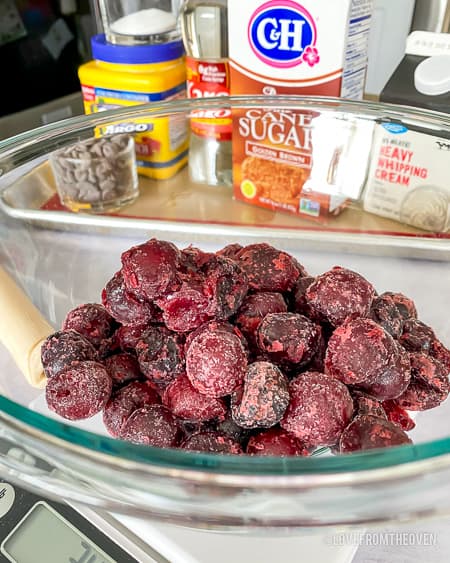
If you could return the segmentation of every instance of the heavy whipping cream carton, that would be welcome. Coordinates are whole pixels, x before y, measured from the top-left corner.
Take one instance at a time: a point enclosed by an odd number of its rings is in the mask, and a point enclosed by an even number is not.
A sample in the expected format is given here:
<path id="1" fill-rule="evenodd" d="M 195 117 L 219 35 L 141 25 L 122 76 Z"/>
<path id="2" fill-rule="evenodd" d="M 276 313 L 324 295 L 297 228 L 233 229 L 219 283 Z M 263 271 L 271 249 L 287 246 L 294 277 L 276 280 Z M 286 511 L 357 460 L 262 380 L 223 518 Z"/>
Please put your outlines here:
<path id="1" fill-rule="evenodd" d="M 362 98 L 367 64 L 367 48 L 372 8 L 372 0 L 272 0 L 264 2 L 255 0 L 228 0 L 228 15 L 231 95 L 284 95 L 289 94 L 331 96 L 358 99 Z M 340 211 L 347 199 L 339 192 L 320 189 L 316 192 L 313 180 L 319 173 L 312 174 L 320 147 L 314 147 L 314 121 L 317 115 L 312 112 L 280 111 L 268 109 L 251 109 L 233 115 L 233 180 L 235 197 L 253 204 L 319 219 Z M 342 142 L 331 155 L 330 170 L 336 169 L 345 146 Z M 338 136 L 350 136 L 350 130 L 344 125 Z"/>
<path id="2" fill-rule="evenodd" d="M 373 155 L 363 200 L 364 210 L 408 224 L 424 230 L 440 233 L 450 231 L 450 183 L 449 179 L 450 161 L 450 139 L 438 137 L 419 130 L 410 130 L 404 124 L 387 123 L 377 125 L 374 138 Z"/>

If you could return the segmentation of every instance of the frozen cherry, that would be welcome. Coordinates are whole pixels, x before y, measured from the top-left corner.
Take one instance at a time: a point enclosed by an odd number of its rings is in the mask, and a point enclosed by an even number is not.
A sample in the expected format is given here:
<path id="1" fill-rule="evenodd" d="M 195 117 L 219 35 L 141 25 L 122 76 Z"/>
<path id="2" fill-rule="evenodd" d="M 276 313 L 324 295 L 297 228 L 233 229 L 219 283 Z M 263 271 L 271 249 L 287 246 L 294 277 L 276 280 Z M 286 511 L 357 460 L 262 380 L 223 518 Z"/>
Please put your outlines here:
<path id="1" fill-rule="evenodd" d="M 239 244 L 237 243 L 233 243 L 226 246 L 219 250 L 216 254 L 220 256 L 221 256 L 235 260 L 237 260 L 237 256 L 240 251 L 241 251 L 243 247 Z"/>
<path id="2" fill-rule="evenodd" d="M 410 319 L 404 322 L 403 333 L 399 340 L 399 341 L 405 349 L 411 352 L 419 352 L 430 353 L 432 345 L 436 338 L 434 331 L 424 323 L 415 319 Z"/>
<path id="3" fill-rule="evenodd" d="M 185 439 L 181 445 L 181 448 L 191 451 L 210 453 L 231 454 L 239 454 L 243 453 L 240 444 L 228 436 L 214 431 L 210 431 L 193 434 Z"/>
<path id="4" fill-rule="evenodd" d="M 97 349 L 97 353 L 99 361 L 103 362 L 107 358 L 112 355 L 120 352 L 120 347 L 116 335 L 117 331 L 110 337 L 102 340 L 99 345 Z"/>
<path id="5" fill-rule="evenodd" d="M 122 428 L 124 423 L 134 411 L 147 405 L 160 404 L 160 398 L 157 392 L 152 388 L 151 383 L 147 381 L 143 382 L 135 381 L 116 391 L 106 405 L 103 414 L 103 421 L 109 433 L 113 436 L 120 437 L 122 433 Z"/>
<path id="6" fill-rule="evenodd" d="M 201 269 L 205 277 L 203 291 L 210 301 L 208 311 L 211 317 L 220 320 L 225 320 L 236 313 L 248 291 L 248 280 L 246 275 L 237 262 L 221 256 L 217 256 L 211 260 Z"/>
<path id="7" fill-rule="evenodd" d="M 384 292 L 380 297 L 386 296 L 392 299 L 401 315 L 404 320 L 413 319 L 417 319 L 417 312 L 415 304 L 412 300 L 401 293 L 396 292 Z"/>
<path id="8" fill-rule="evenodd" d="M 430 355 L 439 361 L 445 366 L 450 374 L 450 350 L 445 347 L 440 341 L 436 339 L 431 344 Z"/>
<path id="9" fill-rule="evenodd" d="M 279 250 L 266 243 L 256 243 L 243 248 L 237 255 L 240 265 L 248 277 L 250 288 L 258 291 L 279 292 L 286 292 L 292 289 L 297 280 L 301 274 L 300 266 L 295 259 L 285 252 Z"/>
<path id="10" fill-rule="evenodd" d="M 177 447 L 181 433 L 175 419 L 168 409 L 161 405 L 154 404 L 152 405 L 147 405 L 134 411 L 125 422 L 122 427 L 121 434 L 122 439 L 138 444 L 162 448 Z"/>
<path id="11" fill-rule="evenodd" d="M 300 277 L 297 281 L 293 290 L 292 300 L 293 302 L 292 304 L 294 312 L 304 315 L 311 318 L 314 316 L 306 298 L 306 292 L 310 286 L 315 280 L 315 278 L 310 276 Z"/>
<path id="12" fill-rule="evenodd" d="M 314 355 L 309 365 L 309 371 L 317 371 L 323 373 L 325 372 L 325 360 L 326 352 L 328 344 L 328 340 L 326 337 L 324 328 L 323 326 L 320 332 Z"/>
<path id="13" fill-rule="evenodd" d="M 235 423 L 231 417 L 229 413 L 228 413 L 225 419 L 218 422 L 215 426 L 215 430 L 221 434 L 225 434 L 243 446 L 247 443 L 249 438 L 251 435 L 251 430 L 243 428 Z"/>
<path id="14" fill-rule="evenodd" d="M 242 304 L 237 313 L 235 322 L 254 349 L 257 345 L 256 336 L 256 332 L 261 322 L 268 313 L 283 313 L 287 312 L 287 306 L 283 297 L 280 293 L 270 292 L 261 292 L 246 296 Z"/>
<path id="15" fill-rule="evenodd" d="M 315 315 L 319 318 L 327 321 L 336 327 L 344 323 L 347 319 L 351 319 L 368 316 L 375 292 L 373 286 L 363 277 L 359 274 L 350 270 L 336 266 L 329 271 L 319 275 L 306 291 L 306 300 Z"/>
<path id="16" fill-rule="evenodd" d="M 383 401 L 383 409 L 386 414 L 389 421 L 399 426 L 405 431 L 409 431 L 415 428 L 415 423 L 409 415 L 407 411 L 401 407 L 393 400 Z"/>
<path id="17" fill-rule="evenodd" d="M 163 310 L 163 317 L 166 327 L 173 331 L 182 333 L 191 331 L 198 327 L 207 321 L 209 317 L 208 312 L 209 301 L 202 291 L 202 287 L 192 282 L 190 283 L 183 283 L 177 291 L 166 296 L 158 300 L 158 306 Z"/>
<path id="18" fill-rule="evenodd" d="M 248 352 L 248 345 L 246 340 L 239 328 L 226 321 L 214 321 L 214 320 L 206 323 L 187 335 L 185 343 L 185 350 L 187 350 L 194 339 L 201 334 L 205 332 L 214 331 L 212 332 L 221 331 L 226 332 L 230 334 L 234 335 L 238 337 L 246 353 Z"/>
<path id="19" fill-rule="evenodd" d="M 404 445 L 412 442 L 406 434 L 399 426 L 385 419 L 369 415 L 362 415 L 356 417 L 345 429 L 340 438 L 340 452 L 345 453 L 376 448 Z"/>
<path id="20" fill-rule="evenodd" d="M 259 349 L 270 356 L 273 362 L 282 365 L 292 366 L 290 365 L 302 366 L 308 363 L 314 356 L 320 337 L 321 328 L 306 317 L 295 313 L 272 313 L 265 316 L 258 328 L 257 334 Z"/>
<path id="21" fill-rule="evenodd" d="M 179 375 L 183 373 L 185 369 L 183 340 L 176 334 L 172 334 L 166 329 L 151 326 L 143 335 L 141 340 L 137 343 L 136 348 L 140 369 L 144 375 L 158 386 L 162 388 Z"/>
<path id="22" fill-rule="evenodd" d="M 181 251 L 180 258 L 182 267 L 188 275 L 194 273 L 198 272 L 201 267 L 214 257 L 214 253 L 205 252 L 198 248 L 191 245 Z"/>
<path id="23" fill-rule="evenodd" d="M 392 355 L 397 353 L 398 349 L 395 341 L 380 325 L 369 319 L 356 319 L 347 322 L 336 329 L 329 340 L 325 360 L 325 372 L 337 378 L 344 383 L 353 385 L 376 380 L 377 376 L 388 366 Z"/>
<path id="24" fill-rule="evenodd" d="M 393 298 L 388 294 L 384 294 L 375 298 L 373 301 L 370 314 L 370 317 L 387 331 L 392 336 L 397 339 L 402 335 L 403 329 L 404 319 Z"/>
<path id="25" fill-rule="evenodd" d="M 210 431 L 215 430 L 215 424 L 213 421 L 195 422 L 185 420 L 178 418 L 177 423 L 184 437 L 187 437 L 193 434 L 206 431 Z"/>
<path id="26" fill-rule="evenodd" d="M 393 399 L 399 396 L 405 391 L 409 384 L 411 377 L 411 366 L 408 354 L 401 346 L 396 345 L 394 351 L 388 360 L 387 364 L 381 368 L 375 376 L 371 379 L 363 382 L 358 385 L 367 391 L 371 395 L 380 400 L 384 400 Z"/>
<path id="27" fill-rule="evenodd" d="M 143 337 L 147 330 L 151 329 L 150 325 L 146 324 L 141 325 L 137 324 L 135 325 L 126 325 L 122 326 L 118 329 L 114 335 L 114 340 L 116 340 L 119 347 L 121 350 L 129 352 L 135 352 L 136 347 L 138 343 Z"/>
<path id="28" fill-rule="evenodd" d="M 130 249 L 122 254 L 122 272 L 126 288 L 140 299 L 151 301 L 175 290 L 179 284 L 178 269 L 180 265 L 180 251 L 171 243 L 154 239 Z"/>
<path id="29" fill-rule="evenodd" d="M 62 417 L 71 420 L 78 420 L 92 417 L 103 409 L 111 395 L 112 387 L 112 381 L 108 373 L 103 365 L 94 361 L 83 361 L 73 363 L 64 370 L 57 373 L 47 381 L 46 392 L 46 399 L 48 407 Z"/>
<path id="30" fill-rule="evenodd" d="M 41 350 L 41 359 L 44 371 L 47 378 L 51 378 L 69 366 L 75 361 L 97 360 L 97 353 L 92 343 L 86 338 L 77 332 L 70 330 L 67 331 L 59 331 L 54 333 L 47 338 L 42 345 Z"/>
<path id="31" fill-rule="evenodd" d="M 270 428 L 279 422 L 284 414 L 289 403 L 288 380 L 278 367 L 268 362 L 256 362 L 249 365 L 244 379 L 243 386 L 232 395 L 231 408 L 233 420 L 240 426 L 247 428 Z"/>
<path id="32" fill-rule="evenodd" d="M 139 365 L 136 359 L 133 355 L 126 353 L 120 353 L 110 356 L 105 359 L 105 366 L 113 382 L 113 386 L 120 386 L 141 377 Z"/>
<path id="33" fill-rule="evenodd" d="M 309 277 L 309 275 L 306 269 L 303 264 L 300 263 L 297 259 L 292 256 L 289 255 L 300 277 Z"/>
<path id="34" fill-rule="evenodd" d="M 249 439 L 246 450 L 246 453 L 250 455 L 287 457 L 285 456 L 308 456 L 309 452 L 297 438 L 291 434 L 279 428 L 273 428 L 266 431 L 256 434 Z"/>
<path id="35" fill-rule="evenodd" d="M 96 347 L 100 346 L 101 341 L 110 337 L 116 328 L 116 324 L 113 318 L 103 306 L 95 303 L 89 303 L 80 305 L 68 313 L 62 325 L 62 330 L 74 330 L 84 336 Z"/>
<path id="36" fill-rule="evenodd" d="M 308 448 L 313 448 L 319 446 L 331 446 L 337 443 L 341 434 L 351 419 L 353 412 L 353 403 L 352 398 L 346 386 L 335 378 L 316 372 L 304 372 L 290 382 L 289 388 L 291 400 L 286 412 L 280 424 L 283 429 L 293 434 Z"/>
<path id="37" fill-rule="evenodd" d="M 354 409 L 354 413 L 355 417 L 359 415 L 369 415 L 376 416 L 382 418 L 387 418 L 385 410 L 382 403 L 373 397 L 357 389 L 353 389 L 351 393 L 353 398 Z"/>
<path id="38" fill-rule="evenodd" d="M 411 364 L 411 380 L 410 384 L 404 393 L 399 397 L 395 401 L 399 406 L 408 410 L 417 411 L 427 410 L 435 407 L 439 405 L 448 397 L 450 390 L 450 383 L 448 373 L 448 369 L 440 362 L 432 357 L 422 353 L 412 353 L 409 355 Z"/>
<path id="39" fill-rule="evenodd" d="M 146 301 L 138 299 L 134 295 L 127 291 L 124 282 L 122 272 L 118 271 L 106 285 L 102 293 L 102 302 L 104 306 L 116 321 L 124 325 L 129 325 L 146 324 L 153 320 L 155 315 L 155 309 L 153 305 Z"/>
<path id="40" fill-rule="evenodd" d="M 186 353 L 186 373 L 193 386 L 201 393 L 213 397 L 222 397 L 230 394 L 242 383 L 247 369 L 247 354 L 239 338 L 231 333 L 219 330 L 206 330 L 193 339 Z"/>
<path id="41" fill-rule="evenodd" d="M 200 422 L 212 420 L 224 420 L 227 411 L 227 408 L 223 400 L 213 397 L 209 397 L 201 394 L 193 387 L 188 378 L 184 375 L 180 375 L 166 387 L 162 395 L 163 403 L 176 417 L 193 422 Z"/>

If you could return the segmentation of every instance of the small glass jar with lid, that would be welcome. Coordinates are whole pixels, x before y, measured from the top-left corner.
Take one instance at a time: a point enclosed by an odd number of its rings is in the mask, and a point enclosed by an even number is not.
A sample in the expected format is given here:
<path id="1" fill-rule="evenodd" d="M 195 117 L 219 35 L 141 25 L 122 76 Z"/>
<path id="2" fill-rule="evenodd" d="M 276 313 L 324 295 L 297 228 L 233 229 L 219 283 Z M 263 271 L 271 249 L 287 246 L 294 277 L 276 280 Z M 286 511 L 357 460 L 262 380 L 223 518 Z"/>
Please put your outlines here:
<path id="1" fill-rule="evenodd" d="M 180 0 L 97 0 L 99 10 L 106 39 L 109 43 L 127 45 L 165 43 L 178 38 L 179 34 L 177 27 L 177 14 Z"/>

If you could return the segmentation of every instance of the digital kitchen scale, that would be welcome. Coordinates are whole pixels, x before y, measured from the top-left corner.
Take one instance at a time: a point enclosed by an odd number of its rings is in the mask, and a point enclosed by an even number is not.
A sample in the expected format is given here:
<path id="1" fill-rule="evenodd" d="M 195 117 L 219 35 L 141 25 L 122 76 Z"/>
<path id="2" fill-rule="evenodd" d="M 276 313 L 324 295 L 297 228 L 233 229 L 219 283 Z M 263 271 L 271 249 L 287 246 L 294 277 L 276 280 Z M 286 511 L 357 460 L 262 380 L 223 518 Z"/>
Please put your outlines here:
<path id="1" fill-rule="evenodd" d="M 137 559 L 95 526 L 69 505 L 44 499 L 9 483 L 0 481 L 0 531 L 3 539 L 0 545 L 0 562 L 29 563 L 43 562 L 48 563 L 115 563 L 140 563 Z"/>
<path id="2" fill-rule="evenodd" d="M 84 506 L 81 511 L 65 502 L 56 502 L 30 492 L 14 484 L 0 479 L 0 563 L 168 563 L 166 559 L 155 552 L 137 536 L 112 517 L 103 516 Z M 39 469 L 57 471 L 44 460 L 34 457 L 4 440 L 0 439 L 0 453 Z"/>

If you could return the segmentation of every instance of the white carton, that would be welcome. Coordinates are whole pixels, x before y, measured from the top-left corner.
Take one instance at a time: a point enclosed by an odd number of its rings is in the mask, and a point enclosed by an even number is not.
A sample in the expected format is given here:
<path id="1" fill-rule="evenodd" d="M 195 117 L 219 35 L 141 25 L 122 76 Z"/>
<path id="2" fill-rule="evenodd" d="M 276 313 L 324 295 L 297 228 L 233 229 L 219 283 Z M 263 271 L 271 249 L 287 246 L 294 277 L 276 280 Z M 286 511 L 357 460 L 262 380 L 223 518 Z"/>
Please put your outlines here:
<path id="1" fill-rule="evenodd" d="M 405 125 L 387 123 L 377 126 L 374 137 L 373 154 L 364 195 L 364 209 L 369 212 L 403 222 L 422 229 L 439 233 L 450 230 L 450 182 L 449 178 L 450 160 L 450 139 L 439 138 L 427 133 L 409 130 Z"/>
<path id="2" fill-rule="evenodd" d="M 368 39 L 372 10 L 372 0 L 270 0 L 265 2 L 260 0 L 228 0 L 229 51 L 231 71 L 231 94 L 294 94 L 339 96 L 347 98 L 362 98 L 367 62 Z"/>

